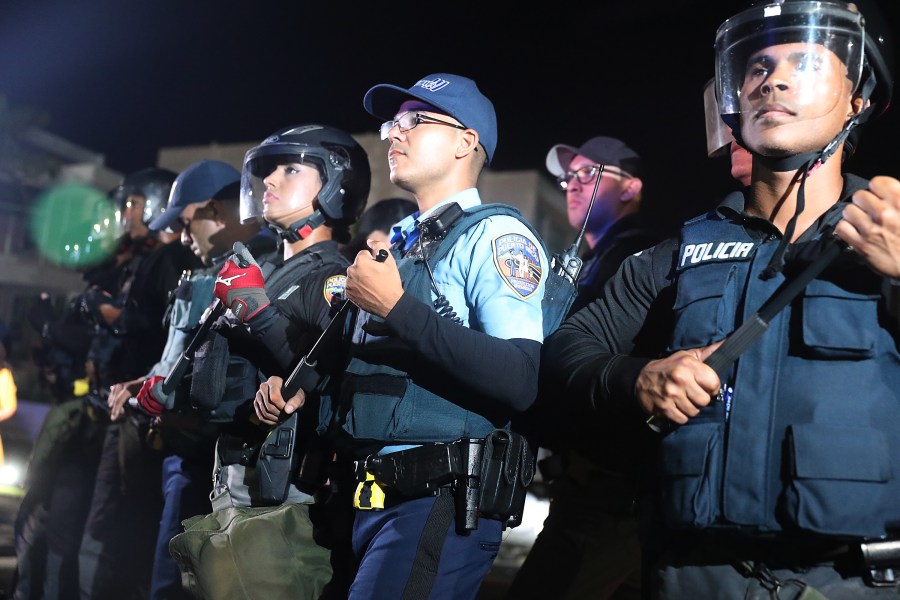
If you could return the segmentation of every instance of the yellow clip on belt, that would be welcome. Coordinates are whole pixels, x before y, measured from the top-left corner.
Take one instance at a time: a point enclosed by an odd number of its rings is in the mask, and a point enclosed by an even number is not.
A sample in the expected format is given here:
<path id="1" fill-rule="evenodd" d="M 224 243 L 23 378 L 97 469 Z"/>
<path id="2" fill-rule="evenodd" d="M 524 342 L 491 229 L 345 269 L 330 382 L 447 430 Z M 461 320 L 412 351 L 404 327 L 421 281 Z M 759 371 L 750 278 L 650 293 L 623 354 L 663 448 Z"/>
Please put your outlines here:
<path id="1" fill-rule="evenodd" d="M 385 494 L 381 487 L 376 483 L 372 474 L 367 472 L 365 481 L 359 483 L 354 496 L 354 505 L 357 509 L 364 510 L 380 510 L 384 509 Z"/>

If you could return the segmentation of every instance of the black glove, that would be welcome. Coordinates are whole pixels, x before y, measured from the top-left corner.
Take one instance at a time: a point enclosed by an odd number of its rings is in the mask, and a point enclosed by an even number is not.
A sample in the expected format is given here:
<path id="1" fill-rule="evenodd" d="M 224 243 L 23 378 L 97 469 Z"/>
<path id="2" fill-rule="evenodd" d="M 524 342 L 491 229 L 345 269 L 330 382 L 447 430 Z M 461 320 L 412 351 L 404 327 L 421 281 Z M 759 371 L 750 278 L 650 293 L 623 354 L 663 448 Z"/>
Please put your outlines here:
<path id="1" fill-rule="evenodd" d="M 80 296 L 79 303 L 79 308 L 85 320 L 92 324 L 96 324 L 107 325 L 100 308 L 104 304 L 113 305 L 113 297 L 108 293 L 96 286 L 92 286 Z"/>

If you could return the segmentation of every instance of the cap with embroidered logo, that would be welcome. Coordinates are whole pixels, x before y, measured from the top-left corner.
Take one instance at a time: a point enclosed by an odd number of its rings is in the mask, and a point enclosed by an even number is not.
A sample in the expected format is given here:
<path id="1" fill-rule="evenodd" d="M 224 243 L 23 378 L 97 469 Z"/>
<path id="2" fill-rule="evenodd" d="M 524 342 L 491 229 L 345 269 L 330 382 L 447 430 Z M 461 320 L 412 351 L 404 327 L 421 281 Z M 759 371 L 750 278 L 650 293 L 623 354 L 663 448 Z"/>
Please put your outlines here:
<path id="1" fill-rule="evenodd" d="M 402 103 L 410 99 L 416 99 L 431 105 L 462 123 L 466 127 L 475 130 L 479 136 L 480 144 L 485 148 L 487 164 L 492 160 L 497 142 L 497 124 L 495 111 L 492 102 L 482 94 L 473 80 L 457 75 L 445 73 L 435 73 L 422 78 L 408 88 L 387 84 L 375 85 L 366 92 L 363 103 L 366 110 L 372 115 L 385 120 L 393 119 Z"/>
<path id="2" fill-rule="evenodd" d="M 546 156 L 546 167 L 551 174 L 558 177 L 566 173 L 573 158 L 577 155 L 582 155 L 599 164 L 618 167 L 632 176 L 636 177 L 640 176 L 640 167 L 641 159 L 636 152 L 619 139 L 605 136 L 598 136 L 590 139 L 578 148 L 563 144 L 558 144 L 552 147 Z"/>

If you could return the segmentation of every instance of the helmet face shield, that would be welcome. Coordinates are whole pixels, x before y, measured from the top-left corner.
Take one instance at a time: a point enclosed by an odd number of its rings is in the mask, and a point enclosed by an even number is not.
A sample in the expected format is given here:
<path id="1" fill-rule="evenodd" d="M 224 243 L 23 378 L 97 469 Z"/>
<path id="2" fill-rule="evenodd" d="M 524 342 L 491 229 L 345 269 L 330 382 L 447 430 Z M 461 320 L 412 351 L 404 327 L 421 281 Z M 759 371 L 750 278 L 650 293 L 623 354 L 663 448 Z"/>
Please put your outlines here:
<path id="1" fill-rule="evenodd" d="M 135 201 L 134 197 L 139 196 L 144 200 L 141 215 L 132 215 L 128 218 L 138 218 L 143 224 L 147 224 L 161 214 L 165 208 L 172 185 L 176 178 L 177 174 L 167 169 L 153 168 L 148 168 L 127 175 L 111 194 L 112 199 L 119 210 L 117 217 L 124 226 L 125 210 Z"/>
<path id="2" fill-rule="evenodd" d="M 243 165 L 241 187 L 241 217 L 244 222 L 257 218 L 264 218 L 272 225 L 294 231 L 329 223 L 337 240 L 349 239 L 346 229 L 359 217 L 366 204 L 371 179 L 367 154 L 354 138 L 345 132 L 325 125 L 309 124 L 293 126 L 280 130 L 246 153 Z M 285 183 L 295 191 L 279 191 L 274 189 Z M 305 214 L 314 202 L 312 214 Z M 266 200 L 266 193 L 271 193 L 270 202 Z M 297 210 L 293 214 L 288 209 L 292 206 Z"/>
<path id="3" fill-rule="evenodd" d="M 741 116 L 758 108 L 759 96 L 773 92 L 773 102 L 784 102 L 788 111 L 814 104 L 824 114 L 834 108 L 844 97 L 834 83 L 837 73 L 849 81 L 851 91 L 857 91 L 862 73 L 865 35 L 863 17 L 845 4 L 819 1 L 797 1 L 762 5 L 742 12 L 721 25 L 716 35 L 716 90 L 721 113 L 724 117 Z"/>
<path id="4" fill-rule="evenodd" d="M 242 222 L 246 223 L 256 219 L 266 219 L 266 207 L 264 200 L 267 187 L 265 180 L 269 177 L 280 167 L 291 165 L 304 165 L 315 169 L 322 187 L 327 181 L 324 175 L 322 149 L 298 144 L 275 143 L 262 145 L 248 151 L 245 156 L 241 176 L 240 205 Z M 300 210 L 311 205 L 316 194 L 312 193 L 305 200 L 294 197 L 282 199 L 289 205 L 284 208 L 293 208 Z"/>
<path id="5" fill-rule="evenodd" d="M 703 94 L 707 155 L 709 158 L 728 155 L 730 145 L 734 138 L 730 129 L 722 119 L 715 95 L 715 79 L 711 79 L 704 85 Z"/>

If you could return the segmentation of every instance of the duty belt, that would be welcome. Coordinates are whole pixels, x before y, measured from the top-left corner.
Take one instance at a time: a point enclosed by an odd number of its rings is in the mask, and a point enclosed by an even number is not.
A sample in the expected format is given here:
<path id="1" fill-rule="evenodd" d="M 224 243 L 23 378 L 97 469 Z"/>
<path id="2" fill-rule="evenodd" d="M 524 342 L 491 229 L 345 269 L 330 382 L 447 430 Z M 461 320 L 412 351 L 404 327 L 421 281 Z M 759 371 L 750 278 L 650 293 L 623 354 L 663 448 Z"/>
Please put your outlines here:
<path id="1" fill-rule="evenodd" d="M 900 583 L 900 539 L 871 541 L 859 543 L 832 541 L 825 540 L 811 543 L 806 541 L 779 538 L 757 539 L 719 534 L 703 534 L 695 535 L 686 533 L 676 536 L 678 548 L 673 549 L 673 556 L 689 556 L 689 561 L 723 560 L 727 562 L 748 562 L 764 564 L 771 568 L 798 567 L 831 564 L 835 569 L 858 575 L 871 587 L 897 587 Z"/>
<path id="2" fill-rule="evenodd" d="M 392 506 L 406 500 L 435 495 L 443 488 L 447 488 L 465 474 L 462 445 L 462 441 L 451 443 L 430 444 L 384 455 L 373 454 L 360 461 L 355 461 L 354 468 L 359 485 L 354 500 L 355 506 L 362 510 L 380 509 Z M 480 444 L 481 440 L 470 440 L 475 444 Z"/>
<path id="3" fill-rule="evenodd" d="M 465 438 L 449 443 L 429 444 L 406 450 L 383 455 L 370 455 L 362 462 L 357 461 L 355 467 L 359 483 L 355 498 L 355 507 L 364 510 L 378 510 L 389 506 L 391 492 L 401 497 L 394 502 L 453 492 L 456 503 L 457 532 L 477 530 L 479 517 L 502 521 L 505 527 L 515 527 L 521 523 L 528 486 L 534 476 L 534 455 L 527 441 L 520 434 L 497 428 L 482 439 Z M 389 490 L 387 496 L 382 486 Z"/>

